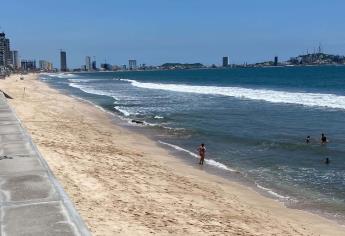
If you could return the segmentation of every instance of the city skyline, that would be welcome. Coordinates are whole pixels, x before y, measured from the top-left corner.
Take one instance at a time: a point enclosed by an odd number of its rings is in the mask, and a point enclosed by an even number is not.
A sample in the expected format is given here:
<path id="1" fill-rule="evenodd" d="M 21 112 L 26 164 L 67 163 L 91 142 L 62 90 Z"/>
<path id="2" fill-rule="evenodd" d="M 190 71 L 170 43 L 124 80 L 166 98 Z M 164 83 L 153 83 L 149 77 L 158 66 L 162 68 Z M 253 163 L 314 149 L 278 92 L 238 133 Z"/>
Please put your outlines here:
<path id="1" fill-rule="evenodd" d="M 106 1 L 101 4 L 88 2 L 80 4 L 63 0 L 61 4 L 53 3 L 41 4 L 41 1 L 31 2 L 22 1 L 14 3 L 10 2 L 1 3 L 8 9 L 14 8 L 21 17 L 17 19 L 10 16 L 11 11 L 6 11 L 0 16 L 1 28 L 12 40 L 13 48 L 18 49 L 22 58 L 29 58 L 44 59 L 50 61 L 55 65 L 59 65 L 58 48 L 64 48 L 68 53 L 68 63 L 71 68 L 79 68 L 83 63 L 87 55 L 95 57 L 98 63 L 125 64 L 129 58 L 135 58 L 138 62 L 150 65 L 157 65 L 167 62 L 200 62 L 208 65 L 221 63 L 218 58 L 228 54 L 231 63 L 241 64 L 245 62 L 252 63 L 268 60 L 277 55 L 282 60 L 286 60 L 292 56 L 304 53 L 308 50 L 312 52 L 321 42 L 325 52 L 345 55 L 345 32 L 341 29 L 345 18 L 341 11 L 345 5 L 342 1 L 332 1 L 332 4 L 315 2 L 308 0 L 301 2 L 296 0 L 278 4 L 270 0 L 258 3 L 246 1 L 241 2 L 229 1 L 217 1 L 213 3 L 206 1 L 143 2 L 137 1 L 129 3 L 115 3 L 111 1 Z M 39 24 L 31 24 L 26 30 L 18 26 L 23 17 L 32 17 L 33 21 L 44 18 L 43 26 Z"/>
<path id="2" fill-rule="evenodd" d="M 0 70 L 1 74 L 19 70 L 24 71 L 59 71 L 63 72 L 72 71 L 96 71 L 139 70 L 173 69 L 211 68 L 215 68 L 219 66 L 224 68 L 229 67 L 255 67 L 278 66 L 318 65 L 345 65 L 345 56 L 328 54 L 323 51 L 321 44 L 312 52 L 304 54 L 289 58 L 289 60 L 279 62 L 278 56 L 274 56 L 274 59 L 250 64 L 246 62 L 242 64 L 230 63 L 229 56 L 222 56 L 221 65 L 211 64 L 213 65 L 204 65 L 201 63 L 189 63 L 169 62 L 159 65 L 148 65 L 145 63 L 137 64 L 137 60 L 133 58 L 128 60 L 128 68 L 126 64 L 118 65 L 106 62 L 100 63 L 100 67 L 97 69 L 97 62 L 94 56 L 92 61 L 90 56 L 85 56 L 85 63 L 79 67 L 69 67 L 67 63 L 67 54 L 66 50 L 60 49 L 60 69 L 53 67 L 53 63 L 47 60 L 39 59 L 39 67 L 36 66 L 36 59 L 33 60 L 21 59 L 20 60 L 18 50 L 11 50 L 11 42 L 3 31 L 0 35 Z"/>

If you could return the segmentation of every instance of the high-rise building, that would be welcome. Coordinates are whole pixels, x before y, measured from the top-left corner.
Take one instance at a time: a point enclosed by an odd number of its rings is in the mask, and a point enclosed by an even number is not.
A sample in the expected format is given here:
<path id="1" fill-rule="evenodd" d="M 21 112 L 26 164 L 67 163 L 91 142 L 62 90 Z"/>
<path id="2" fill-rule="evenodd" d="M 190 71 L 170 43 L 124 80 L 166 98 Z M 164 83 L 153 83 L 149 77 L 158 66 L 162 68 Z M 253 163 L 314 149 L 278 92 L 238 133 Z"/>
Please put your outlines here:
<path id="1" fill-rule="evenodd" d="M 5 33 L 3 32 L 1 33 L 0 34 L 0 66 L 6 67 L 7 66 L 10 64 L 11 64 L 11 60 L 10 45 L 10 41 L 9 39 L 5 37 Z"/>
<path id="2" fill-rule="evenodd" d="M 87 56 L 86 55 L 85 62 L 85 69 L 86 71 L 90 71 L 92 68 L 91 61 L 91 57 Z"/>
<path id="3" fill-rule="evenodd" d="M 1 32 L 3 33 L 0 33 L 0 66 L 5 66 L 5 33 Z"/>
<path id="4" fill-rule="evenodd" d="M 27 71 L 37 70 L 36 69 L 36 61 L 34 60 L 21 60 L 21 69 Z"/>
<path id="5" fill-rule="evenodd" d="M 19 69 L 21 67 L 19 57 L 18 51 L 17 50 L 13 50 L 12 52 L 11 50 L 12 62 L 14 69 Z"/>
<path id="6" fill-rule="evenodd" d="M 226 56 L 222 58 L 222 66 L 224 67 L 228 67 L 229 65 L 229 58 L 230 57 Z"/>
<path id="7" fill-rule="evenodd" d="M 97 64 L 95 60 L 92 62 L 92 70 L 96 71 L 97 69 Z"/>
<path id="8" fill-rule="evenodd" d="M 276 55 L 274 58 L 274 66 L 277 66 L 278 64 L 278 57 Z"/>
<path id="9" fill-rule="evenodd" d="M 60 69 L 62 72 L 66 72 L 67 70 L 67 65 L 66 52 L 61 50 L 60 53 Z"/>
<path id="10" fill-rule="evenodd" d="M 129 60 L 129 70 L 135 70 L 137 67 L 137 61 L 135 60 Z"/>

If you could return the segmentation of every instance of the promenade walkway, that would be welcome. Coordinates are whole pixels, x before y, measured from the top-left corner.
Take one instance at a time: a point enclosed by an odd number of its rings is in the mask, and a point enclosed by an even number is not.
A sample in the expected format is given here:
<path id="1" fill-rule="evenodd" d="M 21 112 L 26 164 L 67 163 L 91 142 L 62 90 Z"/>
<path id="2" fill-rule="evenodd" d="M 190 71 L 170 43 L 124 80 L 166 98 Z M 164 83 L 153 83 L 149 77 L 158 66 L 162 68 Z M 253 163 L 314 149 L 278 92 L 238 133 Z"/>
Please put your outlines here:
<path id="1" fill-rule="evenodd" d="M 19 235 L 42 236 L 76 236 L 74 235 L 86 236 L 91 235 L 87 228 L 72 204 L 52 173 L 47 164 L 33 143 L 30 137 L 23 128 L 19 120 L 8 104 L 4 95 L 0 92 L 0 226 L 1 224 L 0 236 L 15 236 Z"/>

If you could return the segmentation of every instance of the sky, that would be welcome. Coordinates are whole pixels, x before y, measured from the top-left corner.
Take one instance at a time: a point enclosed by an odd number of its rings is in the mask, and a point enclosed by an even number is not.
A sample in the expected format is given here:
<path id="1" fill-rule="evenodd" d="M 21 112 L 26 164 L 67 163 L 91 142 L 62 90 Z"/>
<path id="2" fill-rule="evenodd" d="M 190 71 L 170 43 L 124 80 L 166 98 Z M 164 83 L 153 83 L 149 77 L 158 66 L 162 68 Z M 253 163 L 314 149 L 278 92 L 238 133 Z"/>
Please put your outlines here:
<path id="1" fill-rule="evenodd" d="M 75 68 L 85 64 L 85 56 L 96 57 L 97 63 L 128 64 L 128 59 L 136 59 L 139 64 L 159 65 L 168 62 L 220 64 L 222 56 L 229 56 L 231 63 L 250 63 L 271 60 L 277 55 L 281 61 L 315 49 L 321 44 L 324 51 L 328 53 L 345 55 L 345 1 L 341 0 L 202 0 L 97 0 L 43 0 L 0 0 L 0 31 L 4 31 L 11 42 L 12 48 L 18 50 L 22 59 L 44 59 L 53 62 L 55 67 L 59 67 L 59 49 L 66 49 L 68 68 Z"/>

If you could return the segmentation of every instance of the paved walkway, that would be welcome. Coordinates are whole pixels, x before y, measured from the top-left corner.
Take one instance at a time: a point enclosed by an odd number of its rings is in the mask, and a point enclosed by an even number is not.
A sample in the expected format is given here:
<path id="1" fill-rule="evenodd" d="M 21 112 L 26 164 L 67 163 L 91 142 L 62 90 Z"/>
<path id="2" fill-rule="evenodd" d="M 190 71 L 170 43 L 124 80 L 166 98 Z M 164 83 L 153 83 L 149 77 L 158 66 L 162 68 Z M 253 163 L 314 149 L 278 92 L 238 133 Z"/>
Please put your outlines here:
<path id="1" fill-rule="evenodd" d="M 11 109 L 7 103 L 6 98 L 0 92 L 0 223 L 1 227 L 0 236 L 13 236 L 22 235 L 39 236 L 76 236 L 74 235 L 86 236 L 91 235 L 62 188 L 59 184 L 29 136 L 23 128 L 19 120 Z"/>

